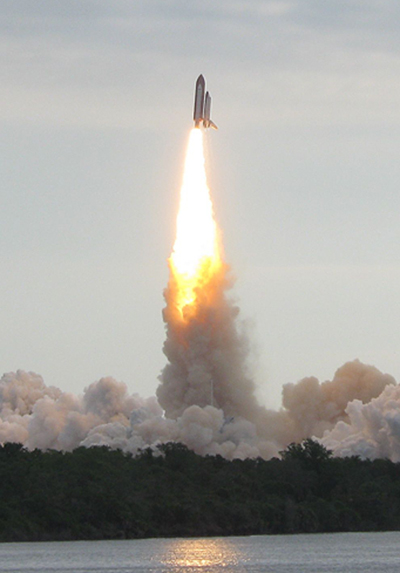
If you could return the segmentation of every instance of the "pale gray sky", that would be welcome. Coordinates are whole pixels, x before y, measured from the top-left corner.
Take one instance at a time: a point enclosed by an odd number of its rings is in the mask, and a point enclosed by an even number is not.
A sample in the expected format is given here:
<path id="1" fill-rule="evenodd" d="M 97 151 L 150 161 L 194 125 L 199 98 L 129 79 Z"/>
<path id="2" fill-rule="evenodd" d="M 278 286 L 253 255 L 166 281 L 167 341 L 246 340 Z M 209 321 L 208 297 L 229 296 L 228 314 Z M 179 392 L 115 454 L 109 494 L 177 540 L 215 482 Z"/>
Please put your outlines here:
<path id="1" fill-rule="evenodd" d="M 323 1 L 212 0 L 113 0 L 3 0 L 0 7 L 0 141 L 1 147 L 0 280 L 0 371 L 32 370 L 44 376 L 45 382 L 76 393 L 101 376 L 111 375 L 145 396 L 154 393 L 163 364 L 162 292 L 168 277 L 166 261 L 172 246 L 183 158 L 191 122 L 194 81 L 203 72 L 213 97 L 213 117 L 220 131 L 208 134 L 209 179 L 229 263 L 238 279 L 232 294 L 238 298 L 258 359 L 257 381 L 262 402 L 277 406 L 282 384 L 310 375 L 330 379 L 338 366 L 356 357 L 400 378 L 400 305 L 400 209 L 398 148 L 400 136 L 400 4 L 394 0 Z"/>

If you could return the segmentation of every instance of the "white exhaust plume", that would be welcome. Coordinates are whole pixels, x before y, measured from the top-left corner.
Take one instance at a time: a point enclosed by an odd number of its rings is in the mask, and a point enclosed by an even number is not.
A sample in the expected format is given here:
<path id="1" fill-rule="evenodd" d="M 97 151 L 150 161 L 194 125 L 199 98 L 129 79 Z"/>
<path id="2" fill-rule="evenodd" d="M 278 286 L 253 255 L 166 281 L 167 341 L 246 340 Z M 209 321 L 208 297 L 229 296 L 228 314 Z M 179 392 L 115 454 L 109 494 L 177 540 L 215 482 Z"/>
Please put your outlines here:
<path id="1" fill-rule="evenodd" d="M 223 410 L 225 417 L 242 416 L 248 419 L 254 419 L 255 411 L 260 409 L 254 395 L 255 385 L 247 371 L 246 362 L 248 347 L 246 338 L 237 331 L 236 320 L 239 309 L 225 297 L 225 291 L 230 285 L 227 275 L 227 266 L 221 266 L 218 272 L 214 273 L 211 283 L 207 284 L 207 291 L 198 293 L 195 312 L 184 321 L 175 309 L 173 292 L 175 288 L 173 276 L 165 293 L 167 305 L 163 314 L 167 327 L 167 336 L 164 345 L 164 352 L 169 361 L 159 378 L 161 383 L 157 391 L 158 400 L 165 411 L 167 417 L 177 418 L 191 405 L 205 406 L 212 405 Z"/>
<path id="2" fill-rule="evenodd" d="M 321 442 L 337 456 L 358 456 L 363 459 L 387 458 L 394 462 L 400 462 L 400 386 L 391 385 L 386 387 L 379 397 L 373 399 L 368 403 L 364 404 L 359 400 L 355 400 L 349 403 L 346 408 L 347 422 L 341 421 L 330 431 L 326 431 Z"/>
<path id="3" fill-rule="evenodd" d="M 227 405 L 231 416 L 226 415 L 223 407 L 189 405 L 175 418 L 166 418 L 155 397 L 146 399 L 128 393 L 126 385 L 111 378 L 104 378 L 86 388 L 82 396 L 75 396 L 45 384 L 42 378 L 36 374 L 19 371 L 5 374 L 0 381 L 0 442 L 20 442 L 30 449 L 55 449 L 69 451 L 79 446 L 105 445 L 134 453 L 142 449 L 170 441 L 182 442 L 199 454 L 219 454 L 227 458 L 262 457 L 266 459 L 274 456 L 290 442 L 316 436 L 337 455 L 358 455 L 362 457 L 386 457 L 400 462 L 400 390 L 392 378 L 379 372 L 376 368 L 353 361 L 340 368 L 332 380 L 320 384 L 315 378 L 307 378 L 283 388 L 284 406 L 279 412 L 268 411 L 256 404 L 252 410 L 236 416 L 230 400 Z"/>
<path id="4" fill-rule="evenodd" d="M 286 384 L 283 388 L 283 405 L 294 425 L 293 429 L 296 442 L 311 436 L 321 437 L 326 430 L 332 429 L 337 422 L 349 420 L 346 409 L 349 403 L 356 399 L 362 403 L 366 403 L 378 396 L 388 384 L 395 384 L 393 377 L 382 373 L 374 367 L 365 365 L 357 360 L 344 365 L 338 369 L 331 381 L 320 383 L 315 377 L 305 378 L 296 384 Z"/>

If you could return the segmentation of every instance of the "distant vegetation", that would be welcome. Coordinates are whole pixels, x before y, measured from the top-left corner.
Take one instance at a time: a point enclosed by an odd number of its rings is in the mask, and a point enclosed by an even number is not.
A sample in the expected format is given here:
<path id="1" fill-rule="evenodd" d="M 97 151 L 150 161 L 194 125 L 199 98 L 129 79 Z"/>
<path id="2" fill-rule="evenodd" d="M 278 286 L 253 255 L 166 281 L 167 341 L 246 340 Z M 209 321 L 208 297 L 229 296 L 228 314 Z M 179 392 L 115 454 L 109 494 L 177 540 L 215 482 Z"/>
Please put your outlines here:
<path id="1" fill-rule="evenodd" d="M 104 447 L 79 448 L 69 454 L 56 451 L 28 451 L 18 444 L 8 443 L 0 448 L 0 540 L 55 540 L 189 536 L 266 534 L 312 532 L 400 530 L 400 465 L 386 460 L 362 461 L 356 457 L 335 458 L 317 442 L 307 440 L 301 444 L 292 444 L 283 452 L 281 460 L 250 459 L 229 461 L 219 456 L 198 456 L 181 444 L 171 443 L 160 446 L 161 456 L 147 449 L 136 457 Z"/>

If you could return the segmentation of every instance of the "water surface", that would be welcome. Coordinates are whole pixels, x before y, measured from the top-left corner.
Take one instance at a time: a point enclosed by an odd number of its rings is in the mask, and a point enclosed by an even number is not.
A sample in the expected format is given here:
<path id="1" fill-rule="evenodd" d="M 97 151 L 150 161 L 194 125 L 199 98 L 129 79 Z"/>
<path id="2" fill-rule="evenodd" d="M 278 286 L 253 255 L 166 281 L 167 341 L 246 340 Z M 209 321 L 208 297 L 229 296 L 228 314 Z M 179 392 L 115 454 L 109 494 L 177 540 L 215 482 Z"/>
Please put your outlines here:
<path id="1" fill-rule="evenodd" d="M 343 573 L 352 572 L 375 573 L 400 573 L 400 532 L 382 533 L 358 533 L 303 535 L 289 535 L 194 539 L 158 539 L 111 541 L 8 543 L 0 544 L 0 572 L 15 573 L 41 572 L 46 573 L 90 573 L 94 572 L 113 573 L 162 573 L 170 571 L 176 573 L 219 573 L 223 572 L 282 573 Z"/>

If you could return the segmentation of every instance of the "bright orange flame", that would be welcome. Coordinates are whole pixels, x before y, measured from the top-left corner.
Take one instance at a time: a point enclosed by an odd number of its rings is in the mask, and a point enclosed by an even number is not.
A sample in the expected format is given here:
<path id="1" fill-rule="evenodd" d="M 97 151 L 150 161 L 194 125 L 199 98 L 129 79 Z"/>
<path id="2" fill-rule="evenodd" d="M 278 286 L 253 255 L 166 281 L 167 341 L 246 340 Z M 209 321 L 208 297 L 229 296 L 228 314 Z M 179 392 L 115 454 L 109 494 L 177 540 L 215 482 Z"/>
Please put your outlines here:
<path id="1" fill-rule="evenodd" d="M 203 135 L 201 130 L 194 128 L 191 132 L 186 156 L 183 180 L 181 191 L 179 212 L 177 218 L 177 232 L 172 254 L 169 260 L 176 286 L 175 304 L 182 314 L 184 307 L 192 304 L 196 299 L 196 290 L 207 283 L 214 274 L 221 266 L 221 260 L 217 227 L 213 213 L 213 209 L 206 177 L 204 153 L 203 148 Z"/>

